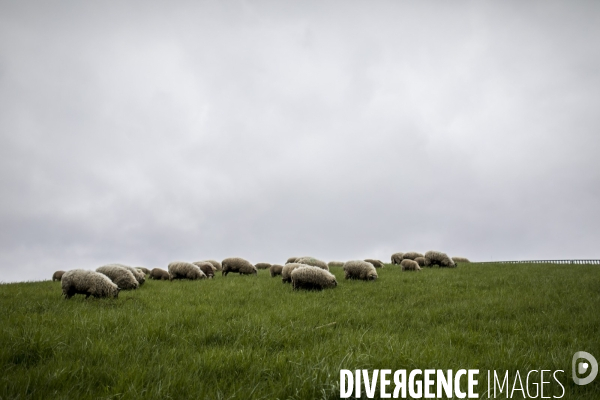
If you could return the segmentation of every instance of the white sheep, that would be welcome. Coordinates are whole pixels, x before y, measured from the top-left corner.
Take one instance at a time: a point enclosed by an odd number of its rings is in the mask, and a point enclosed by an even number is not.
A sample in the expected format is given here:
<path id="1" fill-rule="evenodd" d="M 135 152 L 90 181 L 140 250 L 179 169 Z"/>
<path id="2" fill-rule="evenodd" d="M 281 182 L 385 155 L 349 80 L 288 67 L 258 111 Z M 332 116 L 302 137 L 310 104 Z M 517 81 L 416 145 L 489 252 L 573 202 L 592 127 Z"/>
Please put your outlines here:
<path id="1" fill-rule="evenodd" d="M 399 265 L 402 260 L 403 254 L 405 253 L 399 252 L 397 253 L 392 254 L 391 259 L 391 263 L 394 264 Z"/>
<path id="2" fill-rule="evenodd" d="M 242 258 L 236 257 L 228 258 L 222 261 L 222 276 L 227 276 L 228 272 L 237 273 L 241 275 L 246 275 L 257 274 L 257 268 L 248 261 Z"/>
<path id="3" fill-rule="evenodd" d="M 385 266 L 383 262 L 379 260 L 371 259 L 366 259 L 363 261 L 371 263 L 375 268 L 382 268 Z"/>
<path id="4" fill-rule="evenodd" d="M 214 277 L 214 273 L 216 269 L 213 265 L 213 264 L 207 261 L 198 261 L 193 263 L 194 265 L 198 266 L 203 273 L 210 279 Z"/>
<path id="5" fill-rule="evenodd" d="M 425 261 L 424 257 L 418 257 L 414 259 L 415 263 L 416 261 L 417 263 L 420 267 L 423 267 L 425 265 Z"/>
<path id="6" fill-rule="evenodd" d="M 453 268 L 457 266 L 452 259 L 445 253 L 437 251 L 427 251 L 424 256 L 425 262 L 425 266 L 430 267 L 434 265 L 441 267 L 446 267 Z"/>
<path id="7" fill-rule="evenodd" d="M 255 266 L 258 270 L 263 269 L 268 269 L 272 266 L 271 265 L 270 263 L 264 263 L 263 262 L 255 264 Z"/>
<path id="8" fill-rule="evenodd" d="M 54 273 L 52 277 L 52 281 L 60 281 L 62 277 L 62 275 L 66 272 L 64 271 L 60 270 L 55 272 Z"/>
<path id="9" fill-rule="evenodd" d="M 329 271 L 329 268 L 327 264 L 323 261 L 316 259 L 312 257 L 301 257 L 296 260 L 295 263 L 303 264 L 313 266 Z"/>
<path id="10" fill-rule="evenodd" d="M 413 260 L 419 257 L 424 257 L 424 255 L 420 253 L 416 252 L 408 252 L 403 254 L 403 258 L 401 259 L 406 259 Z"/>
<path id="11" fill-rule="evenodd" d="M 305 264 L 293 263 L 288 263 L 283 267 L 281 275 L 282 277 L 282 282 L 285 283 L 290 283 L 291 281 L 291 274 L 293 270 L 301 266 L 306 266 Z"/>
<path id="12" fill-rule="evenodd" d="M 207 278 L 205 274 L 201 271 L 199 267 L 191 263 L 180 261 L 175 261 L 168 264 L 168 269 L 170 280 L 185 279 L 194 280 L 203 279 Z"/>
<path id="13" fill-rule="evenodd" d="M 282 269 L 283 271 L 284 266 L 276 264 L 274 264 L 269 268 L 271 277 L 274 277 L 282 274 Z"/>
<path id="14" fill-rule="evenodd" d="M 343 268 L 345 275 L 345 279 L 373 280 L 377 279 L 378 275 L 376 270 L 374 266 L 370 263 L 365 261 L 359 260 L 352 260 L 354 261 L 349 261 L 344 264 Z"/>
<path id="15" fill-rule="evenodd" d="M 106 276 L 98 272 L 77 269 L 64 272 L 61 281 L 63 294 L 67 300 L 77 294 L 85 294 L 87 299 L 91 295 L 98 298 L 107 297 L 112 297 L 117 298 L 120 288 L 115 284 Z"/>
<path id="16" fill-rule="evenodd" d="M 203 260 L 210 263 L 215 267 L 215 271 L 220 271 L 222 270 L 222 266 L 221 263 L 215 260 Z"/>
<path id="17" fill-rule="evenodd" d="M 470 263 L 470 260 L 464 257 L 452 257 L 452 260 L 456 263 L 454 264 L 463 263 Z"/>
<path id="18" fill-rule="evenodd" d="M 295 290 L 301 289 L 314 290 L 322 290 L 328 288 L 332 288 L 337 286 L 337 281 L 334 275 L 327 271 L 321 268 L 313 266 L 302 266 L 293 270 L 291 274 L 292 286 Z"/>
<path id="19" fill-rule="evenodd" d="M 420 271 L 421 269 L 416 261 L 408 259 L 403 259 L 401 263 L 402 272 L 403 271 Z"/>
<path id="20" fill-rule="evenodd" d="M 328 267 L 331 269 L 333 267 L 343 267 L 344 263 L 345 262 L 339 261 L 331 261 L 328 263 Z"/>
<path id="21" fill-rule="evenodd" d="M 128 290 L 137 289 L 139 286 L 139 282 L 130 270 L 120 265 L 111 264 L 99 267 L 95 271 L 105 275 L 122 290 Z"/>

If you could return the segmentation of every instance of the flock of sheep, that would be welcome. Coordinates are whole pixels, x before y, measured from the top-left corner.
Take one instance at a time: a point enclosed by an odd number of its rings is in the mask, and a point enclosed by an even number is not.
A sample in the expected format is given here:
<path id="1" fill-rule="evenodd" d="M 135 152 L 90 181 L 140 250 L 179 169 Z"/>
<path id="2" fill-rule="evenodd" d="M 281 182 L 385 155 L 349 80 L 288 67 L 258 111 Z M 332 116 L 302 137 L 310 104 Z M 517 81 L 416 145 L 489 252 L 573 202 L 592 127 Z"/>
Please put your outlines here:
<path id="1" fill-rule="evenodd" d="M 111 264 L 100 267 L 93 271 L 78 269 L 67 271 L 56 271 L 51 279 L 61 281 L 63 295 L 68 299 L 77 294 L 98 297 L 118 297 L 119 290 L 133 290 L 144 284 L 146 277 L 156 280 L 173 280 L 182 279 L 193 280 L 213 278 L 216 271 L 221 271 L 222 277 L 231 272 L 243 275 L 256 275 L 258 269 L 269 269 L 271 277 L 281 276 L 283 283 L 291 283 L 294 289 L 320 290 L 337 286 L 337 281 L 334 275 L 329 272 L 329 267 L 343 267 L 345 279 L 374 280 L 378 278 L 376 268 L 384 268 L 384 263 L 379 260 L 369 259 L 344 262 L 332 261 L 328 263 L 311 257 L 290 257 L 284 265 L 264 263 L 253 265 L 245 259 L 235 257 L 225 259 L 220 263 L 214 260 L 199 261 L 192 263 L 177 261 L 169 264 L 167 270 L 156 268 L 151 270 L 141 267 L 133 267 L 120 264 Z M 414 252 L 396 253 L 391 256 L 392 264 L 400 265 L 403 271 L 420 271 L 422 267 L 437 267 L 451 268 L 456 267 L 457 263 L 469 263 L 468 259 L 460 257 L 449 258 L 444 252 L 429 251 L 424 254 Z"/>

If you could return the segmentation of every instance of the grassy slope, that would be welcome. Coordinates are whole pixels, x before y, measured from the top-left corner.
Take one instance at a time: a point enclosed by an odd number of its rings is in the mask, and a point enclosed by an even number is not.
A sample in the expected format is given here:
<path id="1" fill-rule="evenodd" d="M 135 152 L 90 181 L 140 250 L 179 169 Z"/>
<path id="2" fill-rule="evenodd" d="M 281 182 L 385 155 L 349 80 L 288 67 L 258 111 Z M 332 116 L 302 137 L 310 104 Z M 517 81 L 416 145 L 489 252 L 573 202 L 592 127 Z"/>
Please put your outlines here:
<path id="1" fill-rule="evenodd" d="M 570 378 L 571 357 L 575 351 L 586 350 L 600 359 L 600 267 L 585 265 L 470 265 L 452 270 L 426 269 L 419 273 L 402 273 L 395 265 L 379 271 L 380 279 L 375 282 L 344 281 L 342 269 L 334 268 L 339 284 L 336 289 L 320 292 L 293 292 L 290 286 L 268 276 L 268 271 L 259 271 L 259 277 L 230 276 L 202 282 L 148 282 L 138 291 L 122 292 L 118 300 L 74 298 L 68 301 L 61 299 L 60 283 L 44 282 L 0 285 L 0 371 L 0 398 L 237 398 L 294 399 L 335 398 L 339 395 L 339 369 L 480 368 L 479 394 L 485 392 L 487 370 L 564 369 L 561 380 L 568 390 L 565 398 L 600 399 L 600 378 L 587 387 L 576 387 Z"/>

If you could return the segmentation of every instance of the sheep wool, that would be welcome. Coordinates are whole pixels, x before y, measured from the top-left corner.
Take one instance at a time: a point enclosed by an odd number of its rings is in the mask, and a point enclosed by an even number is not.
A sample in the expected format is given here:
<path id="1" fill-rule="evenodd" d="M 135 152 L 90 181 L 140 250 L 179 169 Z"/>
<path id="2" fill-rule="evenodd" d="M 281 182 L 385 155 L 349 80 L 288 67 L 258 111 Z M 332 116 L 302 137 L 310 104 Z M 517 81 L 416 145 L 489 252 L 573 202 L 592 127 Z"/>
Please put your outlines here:
<path id="1" fill-rule="evenodd" d="M 106 276 L 122 290 L 133 290 L 139 288 L 139 282 L 130 270 L 119 265 L 106 265 L 100 267 L 96 269 L 96 272 L 100 273 Z"/>
<path id="2" fill-rule="evenodd" d="M 136 269 L 140 270 L 146 275 L 148 275 L 150 273 L 150 269 L 143 267 L 136 267 Z"/>
<path id="3" fill-rule="evenodd" d="M 295 263 L 298 258 L 301 258 L 299 257 L 292 257 L 288 258 L 285 264 L 294 263 Z"/>
<path id="4" fill-rule="evenodd" d="M 375 268 L 382 268 L 385 266 L 383 262 L 379 260 L 371 259 L 366 259 L 363 261 L 371 263 Z"/>
<path id="5" fill-rule="evenodd" d="M 470 263 L 470 260 L 464 257 L 452 257 L 452 260 L 456 263 L 454 264 L 461 263 Z"/>
<path id="6" fill-rule="evenodd" d="M 391 259 L 391 263 L 397 265 L 398 265 L 401 263 L 402 259 L 404 253 L 400 252 L 392 254 Z"/>
<path id="7" fill-rule="evenodd" d="M 215 270 L 213 265 L 209 262 L 205 261 L 198 261 L 193 263 L 195 265 L 199 267 L 200 269 L 207 277 L 209 279 L 213 278 Z"/>
<path id="8" fill-rule="evenodd" d="M 298 259 L 294 262 L 298 263 L 313 266 L 318 267 L 327 271 L 329 271 L 329 268 L 327 264 L 323 261 L 316 259 L 312 257 L 303 257 Z"/>
<path id="9" fill-rule="evenodd" d="M 408 259 L 404 259 L 403 261 L 402 259 L 401 265 L 402 271 L 420 271 L 421 269 L 416 261 Z"/>
<path id="10" fill-rule="evenodd" d="M 274 264 L 269 268 L 271 277 L 280 276 L 284 267 L 284 266 L 276 264 Z"/>
<path id="11" fill-rule="evenodd" d="M 203 260 L 212 264 L 215 269 L 215 271 L 222 271 L 222 267 L 221 263 L 215 260 Z"/>
<path id="12" fill-rule="evenodd" d="M 257 274 L 257 268 L 248 261 L 242 258 L 236 257 L 228 258 L 222 261 L 222 275 L 226 277 L 229 272 L 238 273 L 241 275 L 246 275 Z"/>
<path id="13" fill-rule="evenodd" d="M 292 286 L 295 290 L 301 289 L 312 290 L 322 290 L 328 288 L 332 288 L 337 286 L 337 281 L 334 275 L 329 272 L 321 268 L 313 266 L 302 266 L 293 270 L 291 274 Z"/>
<path id="14" fill-rule="evenodd" d="M 419 257 L 424 257 L 424 255 L 420 253 L 416 252 L 408 252 L 403 254 L 403 258 L 401 259 L 406 259 L 413 260 Z"/>
<path id="15" fill-rule="evenodd" d="M 150 279 L 159 280 L 170 280 L 170 278 L 169 273 L 165 270 L 159 268 L 155 268 L 150 271 L 149 277 Z"/>
<path id="16" fill-rule="evenodd" d="M 425 260 L 425 266 L 430 267 L 434 265 L 441 267 L 445 267 L 452 268 L 456 267 L 456 265 L 452 259 L 448 257 L 446 253 L 441 252 L 437 251 L 427 251 L 424 256 Z"/>
<path id="17" fill-rule="evenodd" d="M 281 275 L 282 277 L 282 282 L 285 283 L 290 283 L 291 281 L 291 274 L 293 270 L 301 266 L 306 266 L 305 264 L 293 263 L 288 263 L 283 267 Z"/>
<path id="18" fill-rule="evenodd" d="M 416 261 L 417 263 L 420 267 L 423 267 L 425 265 L 425 261 L 424 257 L 418 257 L 414 259 L 415 263 Z"/>
<path id="19" fill-rule="evenodd" d="M 62 277 L 61 282 L 63 294 L 67 300 L 77 294 L 85 294 L 87 299 L 91 295 L 98 298 L 111 297 L 117 298 L 120 289 L 106 276 L 97 272 L 78 269 L 65 272 Z"/>
<path id="20" fill-rule="evenodd" d="M 344 264 L 343 268 L 345 275 L 345 279 L 372 280 L 379 278 L 377 272 L 374 266 L 370 263 L 365 261 L 359 260 L 352 260 L 354 261 L 349 261 Z"/>
<path id="21" fill-rule="evenodd" d="M 271 265 L 270 263 L 259 263 L 255 264 L 255 267 L 260 270 L 261 269 L 270 269 Z"/>
<path id="22" fill-rule="evenodd" d="M 345 262 L 337 261 L 331 261 L 328 263 L 328 267 L 331 269 L 333 267 L 343 267 L 344 263 Z"/>
<path id="23" fill-rule="evenodd" d="M 168 264 L 168 272 L 171 280 L 186 279 L 191 280 L 206 279 L 206 276 L 199 267 L 191 263 L 180 261 L 175 261 Z"/>
<path id="24" fill-rule="evenodd" d="M 66 272 L 64 271 L 60 270 L 55 272 L 54 273 L 52 277 L 52 281 L 60 281 L 62 277 L 62 275 Z"/>

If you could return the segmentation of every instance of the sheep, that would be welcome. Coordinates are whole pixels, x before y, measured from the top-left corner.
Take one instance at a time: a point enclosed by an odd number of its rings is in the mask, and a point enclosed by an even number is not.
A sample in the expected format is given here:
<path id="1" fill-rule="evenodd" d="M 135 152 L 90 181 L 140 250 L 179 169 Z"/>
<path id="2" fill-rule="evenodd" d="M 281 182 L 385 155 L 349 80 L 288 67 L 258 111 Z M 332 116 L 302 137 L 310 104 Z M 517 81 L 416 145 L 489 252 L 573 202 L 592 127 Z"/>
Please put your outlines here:
<path id="1" fill-rule="evenodd" d="M 248 261 L 244 259 L 237 257 L 233 257 L 222 260 L 222 276 L 226 276 L 230 272 L 248 275 L 252 274 L 257 275 L 257 268 Z"/>
<path id="2" fill-rule="evenodd" d="M 106 276 L 122 290 L 133 290 L 139 288 L 139 282 L 130 270 L 122 266 L 118 265 L 106 265 L 97 268 L 96 272 L 100 273 Z"/>
<path id="3" fill-rule="evenodd" d="M 332 288 L 337 286 L 337 281 L 334 275 L 324 269 L 314 266 L 304 266 L 294 269 L 291 274 L 292 286 L 294 290 L 302 289 L 311 290 L 322 290 L 328 288 Z"/>
<path id="4" fill-rule="evenodd" d="M 258 269 L 270 269 L 271 265 L 270 263 L 258 263 L 254 266 Z"/>
<path id="5" fill-rule="evenodd" d="M 215 267 L 215 271 L 220 271 L 222 270 L 222 266 L 221 263 L 215 260 L 203 260 L 210 263 Z"/>
<path id="6" fill-rule="evenodd" d="M 60 281 L 62 277 L 65 272 L 65 271 L 60 270 L 55 272 L 54 273 L 52 277 L 52 281 Z"/>
<path id="7" fill-rule="evenodd" d="M 424 255 L 420 253 L 416 252 L 406 252 L 408 253 L 404 253 L 402 259 L 406 259 L 413 260 L 416 258 L 420 257 L 424 257 Z"/>
<path id="8" fill-rule="evenodd" d="M 376 270 L 372 263 L 360 260 L 355 260 L 346 262 L 343 267 L 345 275 L 345 279 L 373 280 L 377 279 L 378 275 Z"/>
<path id="9" fill-rule="evenodd" d="M 295 263 L 298 258 L 302 258 L 300 257 L 292 257 L 288 258 L 285 264 L 294 263 Z"/>
<path id="10" fill-rule="evenodd" d="M 399 252 L 397 253 L 392 254 L 391 259 L 391 263 L 397 265 L 399 265 L 402 260 L 403 254 L 405 253 Z"/>
<path id="11" fill-rule="evenodd" d="M 343 267 L 344 263 L 345 262 L 337 261 L 331 261 L 328 263 L 328 267 L 331 269 L 333 267 Z"/>
<path id="12" fill-rule="evenodd" d="M 210 279 L 214 277 L 215 268 L 210 262 L 204 261 L 198 261 L 193 263 L 194 265 L 198 266 L 203 273 Z"/>
<path id="13" fill-rule="evenodd" d="M 288 263 L 283 267 L 281 275 L 282 277 L 282 282 L 285 283 L 290 283 L 291 281 L 291 274 L 293 270 L 301 266 L 306 266 L 305 264 L 293 263 Z"/>
<path id="14" fill-rule="evenodd" d="M 453 268 L 457 266 L 452 259 L 448 257 L 445 253 L 437 251 L 427 251 L 424 256 L 425 260 L 425 266 L 432 267 L 430 266 L 437 265 L 440 267 L 446 267 Z"/>
<path id="15" fill-rule="evenodd" d="M 206 279 L 206 276 L 199 267 L 191 263 L 180 261 L 175 261 L 168 264 L 168 269 L 170 280 L 183 279 L 195 280 L 202 279 Z"/>
<path id="16" fill-rule="evenodd" d="M 150 272 L 151 271 L 147 268 L 143 267 L 136 267 L 136 269 L 140 270 L 146 275 L 148 275 Z"/>
<path id="17" fill-rule="evenodd" d="M 416 261 L 417 263 L 420 267 L 423 267 L 425 265 L 425 261 L 424 257 L 418 257 L 414 259 L 415 263 Z"/>
<path id="18" fill-rule="evenodd" d="M 408 259 L 403 259 L 401 263 L 402 272 L 403 271 L 420 271 L 421 269 L 416 261 Z"/>
<path id="19" fill-rule="evenodd" d="M 318 267 L 327 271 L 329 271 L 329 268 L 327 264 L 323 261 L 316 259 L 312 257 L 302 257 L 297 259 L 295 262 L 298 263 Z"/>
<path id="20" fill-rule="evenodd" d="M 149 277 L 150 279 L 159 280 L 170 280 L 170 276 L 168 272 L 165 270 L 159 268 L 155 268 L 150 271 Z"/>
<path id="21" fill-rule="evenodd" d="M 455 264 L 462 263 L 470 263 L 470 260 L 464 257 L 452 257 L 452 261 L 453 260 Z"/>
<path id="22" fill-rule="evenodd" d="M 371 263 L 375 268 L 382 268 L 385 266 L 383 262 L 379 260 L 371 259 L 366 259 L 363 261 Z"/>
<path id="23" fill-rule="evenodd" d="M 274 277 L 282 274 L 282 271 L 284 267 L 282 265 L 274 264 L 269 268 L 271 277 Z"/>
<path id="24" fill-rule="evenodd" d="M 143 285 L 145 281 L 145 273 L 136 268 L 129 266 L 121 264 L 116 263 L 114 264 L 109 264 L 106 266 L 116 266 L 124 268 L 130 271 L 138 282 L 139 286 Z"/>
<path id="25" fill-rule="evenodd" d="M 61 280 L 63 294 L 67 300 L 77 294 L 85 294 L 87 299 L 91 295 L 98 298 L 107 297 L 112 297 L 117 298 L 118 294 L 121 289 L 106 276 L 103 274 L 96 272 L 79 269 L 75 269 L 64 273 Z"/>

